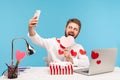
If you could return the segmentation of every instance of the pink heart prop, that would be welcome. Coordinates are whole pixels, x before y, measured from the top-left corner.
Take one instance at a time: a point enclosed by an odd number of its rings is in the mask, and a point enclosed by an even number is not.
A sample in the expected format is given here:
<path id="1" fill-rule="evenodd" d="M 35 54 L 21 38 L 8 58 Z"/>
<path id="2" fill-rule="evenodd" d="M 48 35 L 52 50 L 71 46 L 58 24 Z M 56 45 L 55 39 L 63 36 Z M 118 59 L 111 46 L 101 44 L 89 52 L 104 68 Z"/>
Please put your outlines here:
<path id="1" fill-rule="evenodd" d="M 21 50 L 17 50 L 16 53 L 16 59 L 19 61 L 24 58 L 26 53 L 24 52 L 19 51 Z"/>
<path id="2" fill-rule="evenodd" d="M 65 47 L 69 47 L 73 45 L 74 43 L 74 38 L 71 36 L 67 36 L 69 37 L 62 36 L 60 39 L 60 41 L 61 45 Z"/>

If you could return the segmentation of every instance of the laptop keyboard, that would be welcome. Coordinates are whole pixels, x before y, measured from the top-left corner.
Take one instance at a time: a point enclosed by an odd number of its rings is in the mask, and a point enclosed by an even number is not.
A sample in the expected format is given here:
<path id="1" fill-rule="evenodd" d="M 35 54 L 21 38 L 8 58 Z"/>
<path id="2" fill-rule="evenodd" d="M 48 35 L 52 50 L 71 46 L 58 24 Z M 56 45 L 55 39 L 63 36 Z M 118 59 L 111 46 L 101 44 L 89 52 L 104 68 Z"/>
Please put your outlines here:
<path id="1" fill-rule="evenodd" d="M 73 70 L 78 73 L 81 72 L 85 73 L 89 73 L 89 68 L 81 68 L 83 69 L 79 69 Z"/>

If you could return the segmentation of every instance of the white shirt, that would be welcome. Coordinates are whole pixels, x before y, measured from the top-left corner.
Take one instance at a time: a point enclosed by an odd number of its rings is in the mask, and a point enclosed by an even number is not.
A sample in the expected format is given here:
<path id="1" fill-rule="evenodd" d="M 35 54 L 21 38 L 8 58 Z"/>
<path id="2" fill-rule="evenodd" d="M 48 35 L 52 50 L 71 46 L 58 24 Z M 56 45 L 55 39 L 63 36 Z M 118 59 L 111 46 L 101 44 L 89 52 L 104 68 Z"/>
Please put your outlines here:
<path id="1" fill-rule="evenodd" d="M 39 46 L 41 46 L 45 48 L 46 48 L 46 49 L 48 53 L 48 63 L 52 61 L 58 61 L 56 62 L 65 61 L 65 58 L 63 53 L 64 47 L 63 48 L 60 44 L 60 39 L 56 38 L 45 38 L 47 39 L 43 38 L 36 33 L 34 36 L 30 36 L 28 35 L 30 39 L 31 39 L 33 43 Z M 69 50 L 71 54 L 70 54 L 73 60 L 73 66 L 86 67 L 90 66 L 89 65 L 89 60 L 87 56 L 86 57 L 86 53 L 82 46 L 79 44 L 75 43 L 74 45 L 68 48 L 68 50 Z"/>

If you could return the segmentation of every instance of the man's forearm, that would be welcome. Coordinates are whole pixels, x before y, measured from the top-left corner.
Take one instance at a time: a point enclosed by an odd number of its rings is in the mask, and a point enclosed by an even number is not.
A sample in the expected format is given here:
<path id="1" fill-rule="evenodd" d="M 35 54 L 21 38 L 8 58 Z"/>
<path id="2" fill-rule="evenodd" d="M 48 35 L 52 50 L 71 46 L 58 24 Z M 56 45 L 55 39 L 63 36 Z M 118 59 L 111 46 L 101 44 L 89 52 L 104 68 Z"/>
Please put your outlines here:
<path id="1" fill-rule="evenodd" d="M 36 34 L 33 28 L 31 27 L 29 27 L 29 31 L 28 29 L 29 33 L 30 34 L 28 35 L 33 36 Z"/>

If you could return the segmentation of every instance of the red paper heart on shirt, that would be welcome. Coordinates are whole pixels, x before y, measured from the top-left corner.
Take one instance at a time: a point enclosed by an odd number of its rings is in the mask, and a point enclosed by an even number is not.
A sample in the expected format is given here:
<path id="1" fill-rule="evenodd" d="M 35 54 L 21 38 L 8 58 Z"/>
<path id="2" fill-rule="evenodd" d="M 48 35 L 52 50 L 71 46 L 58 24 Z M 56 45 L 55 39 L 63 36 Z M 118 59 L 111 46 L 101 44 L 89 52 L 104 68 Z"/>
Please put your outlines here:
<path id="1" fill-rule="evenodd" d="M 77 54 L 78 53 L 73 50 L 71 50 L 71 55 L 75 57 Z"/>
<path id="2" fill-rule="evenodd" d="M 101 63 L 101 60 L 97 60 L 96 63 L 99 64 Z"/>
<path id="3" fill-rule="evenodd" d="M 93 58 L 91 59 L 97 59 L 99 56 L 100 55 L 96 52 L 92 51 L 91 57 Z"/>
<path id="4" fill-rule="evenodd" d="M 58 39 L 56 39 L 59 44 L 60 42 L 60 40 Z"/>
<path id="5" fill-rule="evenodd" d="M 17 50 L 16 53 L 16 59 L 19 61 L 24 58 L 26 53 L 24 52 L 19 51 L 21 50 Z"/>
<path id="6" fill-rule="evenodd" d="M 59 49 L 58 51 L 58 55 L 59 53 L 60 55 L 64 53 L 65 52 Z"/>
<path id="7" fill-rule="evenodd" d="M 60 48 L 66 49 L 65 48 L 62 44 L 61 45 L 60 43 Z"/>
<path id="8" fill-rule="evenodd" d="M 86 51 L 81 49 L 79 51 L 81 55 L 85 55 L 86 53 Z"/>

